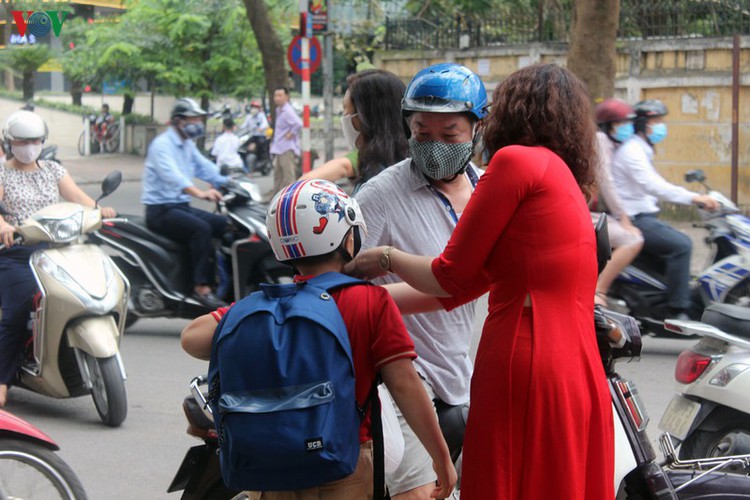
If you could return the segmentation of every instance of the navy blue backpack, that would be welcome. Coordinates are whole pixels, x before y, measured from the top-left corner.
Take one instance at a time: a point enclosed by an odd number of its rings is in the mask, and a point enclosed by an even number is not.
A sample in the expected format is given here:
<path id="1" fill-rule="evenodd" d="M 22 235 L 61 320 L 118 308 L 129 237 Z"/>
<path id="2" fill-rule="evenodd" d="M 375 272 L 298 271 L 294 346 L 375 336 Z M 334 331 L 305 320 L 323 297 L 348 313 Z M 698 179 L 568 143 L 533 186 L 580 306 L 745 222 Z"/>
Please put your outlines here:
<path id="1" fill-rule="evenodd" d="M 325 273 L 306 282 L 280 285 L 261 285 L 262 289 L 235 304 L 222 319 L 214 336 L 209 368 L 209 402 L 219 437 L 219 454 L 224 482 L 230 489 L 264 491 L 296 490 L 318 485 L 343 478 L 353 473 L 359 458 L 359 428 L 365 411 L 356 404 L 354 369 L 347 329 L 335 302 L 328 292 L 333 289 L 366 282 L 337 273 Z"/>

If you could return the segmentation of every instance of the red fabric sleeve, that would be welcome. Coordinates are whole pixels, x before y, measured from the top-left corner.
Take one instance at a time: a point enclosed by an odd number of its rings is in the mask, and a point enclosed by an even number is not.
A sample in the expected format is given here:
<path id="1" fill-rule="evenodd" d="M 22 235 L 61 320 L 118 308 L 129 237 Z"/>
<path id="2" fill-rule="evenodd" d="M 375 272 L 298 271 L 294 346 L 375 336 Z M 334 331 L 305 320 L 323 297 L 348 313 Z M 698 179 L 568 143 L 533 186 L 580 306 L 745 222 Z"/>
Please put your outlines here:
<path id="1" fill-rule="evenodd" d="M 483 274 L 488 257 L 520 203 L 534 185 L 549 162 L 550 152 L 546 148 L 518 146 L 508 146 L 498 151 L 493 157 L 485 173 L 481 176 L 474 192 L 456 227 L 448 244 L 441 255 L 432 262 L 432 271 L 441 286 L 460 301 L 487 289 L 490 280 Z"/>

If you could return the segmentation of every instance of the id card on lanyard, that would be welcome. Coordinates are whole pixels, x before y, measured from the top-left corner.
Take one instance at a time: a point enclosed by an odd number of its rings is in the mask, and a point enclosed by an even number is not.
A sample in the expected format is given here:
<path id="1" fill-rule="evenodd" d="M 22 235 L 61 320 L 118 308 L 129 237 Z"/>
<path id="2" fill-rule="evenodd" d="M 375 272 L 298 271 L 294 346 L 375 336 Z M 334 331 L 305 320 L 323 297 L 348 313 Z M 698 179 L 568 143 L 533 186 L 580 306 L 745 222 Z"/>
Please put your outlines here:
<path id="1" fill-rule="evenodd" d="M 430 184 L 428 186 L 433 193 L 439 198 L 446 208 L 455 224 L 459 223 L 458 222 L 458 216 L 447 197 L 442 193 Z M 475 188 L 478 182 L 478 176 L 473 167 L 469 165 L 466 170 L 466 174 L 472 186 L 472 190 Z"/>

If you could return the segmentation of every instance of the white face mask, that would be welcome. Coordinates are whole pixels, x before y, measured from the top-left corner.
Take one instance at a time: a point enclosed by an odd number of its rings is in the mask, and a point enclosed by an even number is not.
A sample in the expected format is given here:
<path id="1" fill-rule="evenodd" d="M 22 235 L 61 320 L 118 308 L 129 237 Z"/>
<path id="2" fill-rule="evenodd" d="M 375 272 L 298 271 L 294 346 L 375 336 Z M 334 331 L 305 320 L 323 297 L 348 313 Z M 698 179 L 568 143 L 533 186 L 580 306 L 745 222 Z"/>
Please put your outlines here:
<path id="1" fill-rule="evenodd" d="M 341 125 L 343 134 L 351 150 L 356 150 L 357 148 L 356 142 L 360 135 L 360 132 L 354 128 L 352 121 L 353 117 L 358 115 L 356 113 L 348 115 L 342 115 L 341 120 Z"/>
<path id="2" fill-rule="evenodd" d="M 42 143 L 37 144 L 11 145 L 11 151 L 13 155 L 20 163 L 27 164 L 34 163 L 40 155 L 42 150 Z"/>
<path id="3" fill-rule="evenodd" d="M 259 113 L 259 109 L 255 108 L 251 108 L 250 111 L 251 116 L 255 116 Z"/>

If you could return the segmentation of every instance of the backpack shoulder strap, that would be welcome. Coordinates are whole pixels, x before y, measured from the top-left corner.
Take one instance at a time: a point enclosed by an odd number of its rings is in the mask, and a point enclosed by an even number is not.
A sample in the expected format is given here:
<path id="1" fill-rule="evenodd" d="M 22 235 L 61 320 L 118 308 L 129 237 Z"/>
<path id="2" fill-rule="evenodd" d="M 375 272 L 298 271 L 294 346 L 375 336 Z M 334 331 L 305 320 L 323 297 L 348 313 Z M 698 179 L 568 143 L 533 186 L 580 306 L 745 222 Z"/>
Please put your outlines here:
<path id="1" fill-rule="evenodd" d="M 369 282 L 360 279 L 354 278 L 344 274 L 336 272 L 328 272 L 317 276 L 307 281 L 308 284 L 328 291 L 337 288 L 359 284 L 369 284 Z"/>

